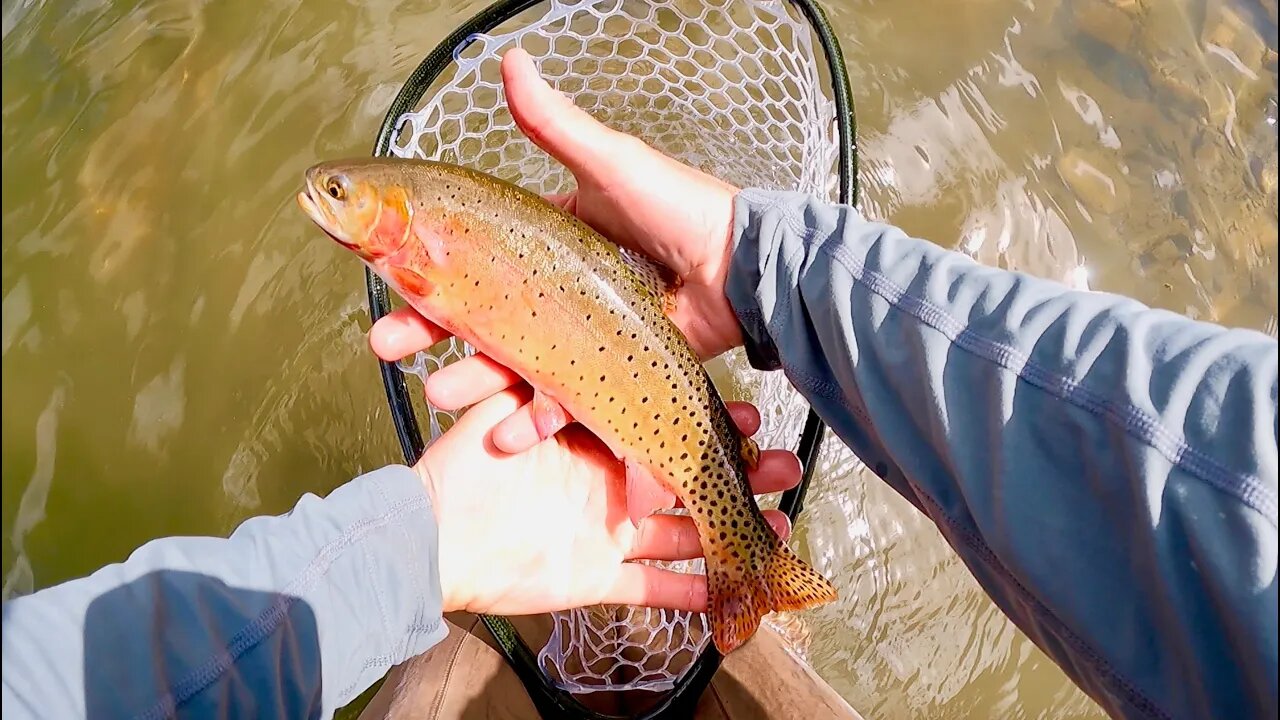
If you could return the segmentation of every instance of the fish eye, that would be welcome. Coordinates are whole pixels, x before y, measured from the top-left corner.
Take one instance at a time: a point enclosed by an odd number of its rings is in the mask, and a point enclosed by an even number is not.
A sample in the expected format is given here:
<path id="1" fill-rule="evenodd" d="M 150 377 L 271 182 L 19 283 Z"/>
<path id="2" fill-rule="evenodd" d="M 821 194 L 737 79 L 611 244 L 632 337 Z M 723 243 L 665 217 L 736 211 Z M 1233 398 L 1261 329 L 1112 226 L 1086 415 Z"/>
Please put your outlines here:
<path id="1" fill-rule="evenodd" d="M 337 178 L 330 178 L 326 184 L 326 192 L 333 198 L 337 200 L 343 200 L 346 196 L 346 190 L 343 182 Z"/>

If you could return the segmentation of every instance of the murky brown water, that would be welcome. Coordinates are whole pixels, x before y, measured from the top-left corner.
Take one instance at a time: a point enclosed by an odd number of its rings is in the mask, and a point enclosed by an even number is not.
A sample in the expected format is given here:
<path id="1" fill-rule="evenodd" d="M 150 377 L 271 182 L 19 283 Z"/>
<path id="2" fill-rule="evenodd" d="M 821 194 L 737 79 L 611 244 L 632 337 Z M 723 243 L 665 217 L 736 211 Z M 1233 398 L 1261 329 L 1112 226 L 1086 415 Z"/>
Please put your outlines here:
<path id="1" fill-rule="evenodd" d="M 113 2 L 13 0 L 3 9 L 3 586 L 6 597 L 85 574 L 162 534 L 227 533 L 246 515 L 284 511 L 304 492 L 324 493 L 361 471 L 399 460 L 375 367 L 362 342 L 367 323 L 360 270 L 317 235 L 292 204 L 300 171 L 318 158 L 368 152 L 386 105 L 419 58 L 482 2 L 305 3 L 264 0 Z M 865 207 L 870 213 L 987 262 L 1120 292 L 1191 316 L 1274 331 L 1276 311 L 1276 0 L 967 0 L 940 12 L 933 0 L 831 0 L 825 4 L 844 45 L 857 102 Z M 842 587 L 842 601 L 805 616 L 802 629 L 814 667 L 868 717 L 1095 717 L 1099 712 L 993 607 L 928 522 L 831 444 L 799 536 Z"/>

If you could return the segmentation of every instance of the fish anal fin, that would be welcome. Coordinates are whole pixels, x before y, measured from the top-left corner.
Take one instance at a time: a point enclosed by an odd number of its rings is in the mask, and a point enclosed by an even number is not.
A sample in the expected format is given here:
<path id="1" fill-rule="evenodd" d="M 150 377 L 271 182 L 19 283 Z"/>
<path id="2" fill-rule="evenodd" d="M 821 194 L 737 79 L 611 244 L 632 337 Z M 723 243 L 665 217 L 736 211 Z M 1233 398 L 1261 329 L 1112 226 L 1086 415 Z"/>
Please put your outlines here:
<path id="1" fill-rule="evenodd" d="M 708 563 L 708 590 L 713 640 L 718 650 L 726 655 L 739 647 L 755 634 L 764 615 L 774 611 L 793 611 L 811 608 L 835 600 L 837 596 L 836 588 L 820 574 L 797 557 L 782 541 L 778 540 L 763 572 L 748 571 L 745 565 L 731 565 L 721 561 Z"/>
<path id="2" fill-rule="evenodd" d="M 637 461 L 625 459 L 628 513 L 634 525 L 638 526 L 641 520 L 657 511 L 668 510 L 674 507 L 676 500 L 675 495 L 658 481 L 647 468 Z"/>
<path id="3" fill-rule="evenodd" d="M 532 418 L 539 440 L 545 440 L 572 422 L 572 418 L 566 410 L 556 401 L 544 393 L 535 389 L 532 401 Z"/>

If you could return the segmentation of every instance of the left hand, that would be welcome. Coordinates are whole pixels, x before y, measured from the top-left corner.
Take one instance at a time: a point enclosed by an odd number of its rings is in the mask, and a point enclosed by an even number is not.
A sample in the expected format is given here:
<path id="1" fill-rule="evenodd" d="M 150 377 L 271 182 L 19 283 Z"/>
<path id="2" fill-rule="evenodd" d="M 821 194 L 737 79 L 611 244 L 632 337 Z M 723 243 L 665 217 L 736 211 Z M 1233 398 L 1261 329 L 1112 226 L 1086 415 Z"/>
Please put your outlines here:
<path id="1" fill-rule="evenodd" d="M 532 397 L 527 384 L 503 390 L 470 408 L 455 425 L 427 449 L 415 467 L 425 483 L 438 523 L 439 568 L 445 609 L 504 615 L 536 614 L 596 604 L 626 604 L 694 611 L 706 610 L 707 592 L 705 576 L 679 573 L 629 561 L 637 560 L 685 560 L 703 555 L 693 520 L 682 516 L 650 515 L 634 526 L 628 516 L 624 465 L 593 435 L 576 423 L 521 453 L 507 454 L 493 445 L 493 428 Z M 763 453 L 759 468 L 749 476 L 755 493 L 782 491 L 799 483 L 800 467 L 794 454 L 776 451 Z M 759 414 L 747 403 L 729 403 L 731 415 L 745 434 L 754 434 L 760 426 Z M 764 515 L 784 539 L 790 531 L 786 515 L 772 509 Z"/>

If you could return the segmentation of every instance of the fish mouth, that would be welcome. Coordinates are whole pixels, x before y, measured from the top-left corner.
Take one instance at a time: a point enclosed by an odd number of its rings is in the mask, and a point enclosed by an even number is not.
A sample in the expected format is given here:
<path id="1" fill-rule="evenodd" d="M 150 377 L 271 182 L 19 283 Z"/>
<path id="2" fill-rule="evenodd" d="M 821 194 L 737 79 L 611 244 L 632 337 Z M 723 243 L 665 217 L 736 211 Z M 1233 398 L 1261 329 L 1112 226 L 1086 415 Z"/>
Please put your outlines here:
<path id="1" fill-rule="evenodd" d="M 311 220 L 341 245 L 354 251 L 358 247 L 341 228 L 337 220 L 337 214 L 329 197 L 324 193 L 318 192 L 315 187 L 310 172 L 305 179 L 305 187 L 296 197 L 298 204 Z"/>

